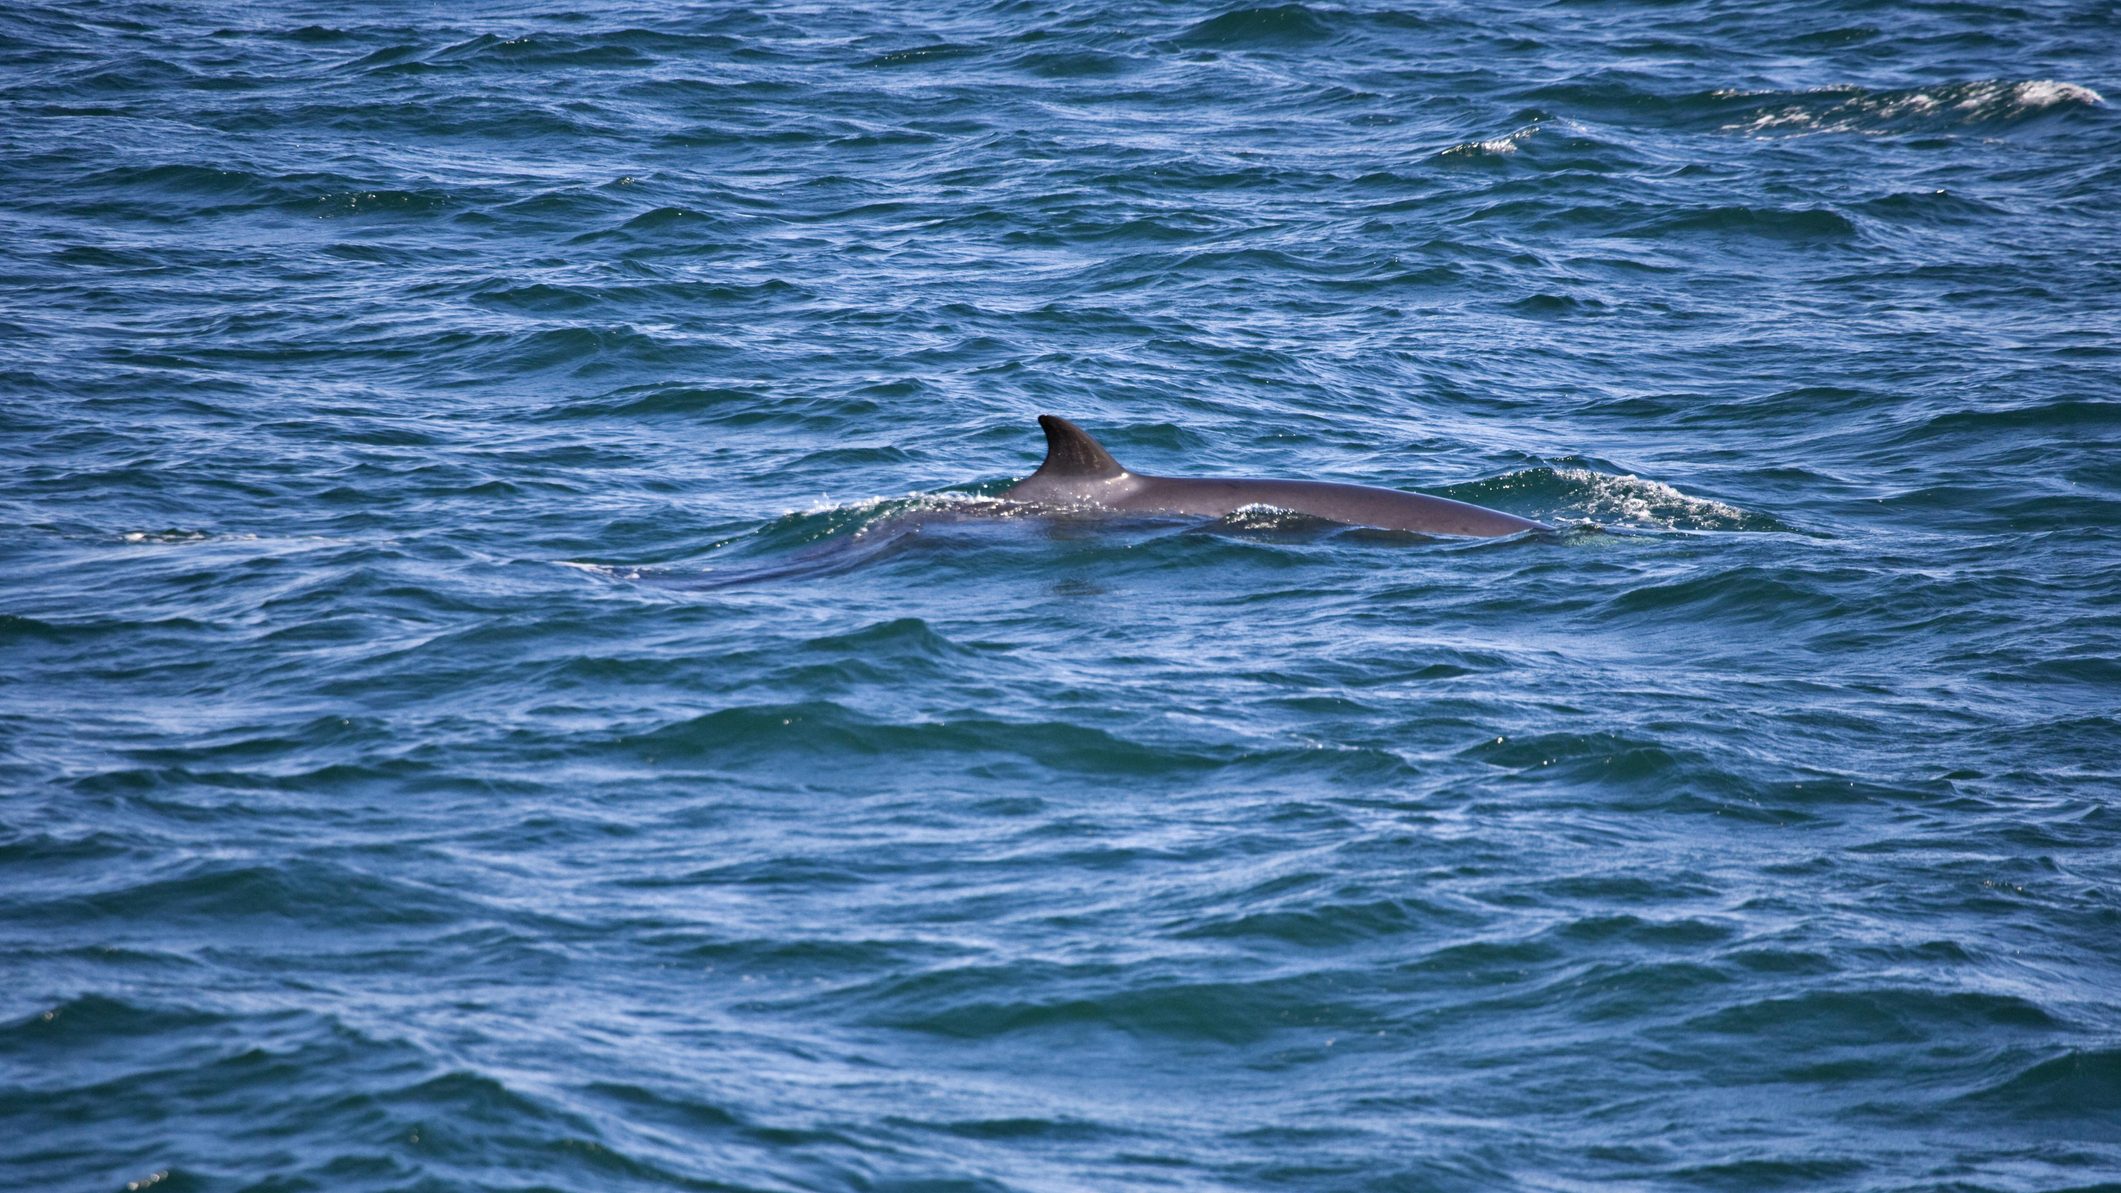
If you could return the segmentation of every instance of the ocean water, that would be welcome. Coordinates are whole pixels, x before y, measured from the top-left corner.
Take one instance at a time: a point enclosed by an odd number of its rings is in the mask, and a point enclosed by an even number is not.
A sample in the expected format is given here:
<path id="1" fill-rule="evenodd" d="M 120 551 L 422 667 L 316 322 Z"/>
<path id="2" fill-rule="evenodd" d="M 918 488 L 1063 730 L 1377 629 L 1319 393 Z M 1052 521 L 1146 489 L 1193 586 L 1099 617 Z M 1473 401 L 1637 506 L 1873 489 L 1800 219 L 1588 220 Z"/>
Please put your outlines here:
<path id="1" fill-rule="evenodd" d="M 0 10 L 0 1187 L 25 1190 L 2040 1190 L 2121 1186 L 2121 13 L 2110 4 L 1128 5 L 1072 0 L 896 5 L 190 4 L 116 1 Z M 1255 509 L 1222 521 L 1033 516 L 988 500 L 1040 461 L 1039 412 L 1068 415 L 1145 472 L 1315 477 L 1434 492 L 1550 521 L 1555 533 L 1475 542 L 1353 530 Z"/>

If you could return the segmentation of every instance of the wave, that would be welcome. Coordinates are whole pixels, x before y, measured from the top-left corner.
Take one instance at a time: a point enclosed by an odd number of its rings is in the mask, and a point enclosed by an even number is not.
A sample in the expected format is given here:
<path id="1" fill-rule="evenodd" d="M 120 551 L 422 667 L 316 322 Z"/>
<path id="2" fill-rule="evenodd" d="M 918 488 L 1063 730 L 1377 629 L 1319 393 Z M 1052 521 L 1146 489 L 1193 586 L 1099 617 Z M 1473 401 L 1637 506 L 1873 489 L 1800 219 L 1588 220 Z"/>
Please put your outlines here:
<path id="1" fill-rule="evenodd" d="M 1178 39 L 1178 45 L 1195 48 L 1230 48 L 1251 49 L 1307 46 L 1331 38 L 1335 32 L 1325 19 L 1308 7 L 1293 3 L 1284 5 L 1235 9 L 1197 23 L 1185 31 Z"/>
<path id="2" fill-rule="evenodd" d="M 1716 99 L 1746 101 L 1751 109 L 1723 126 L 1725 130 L 1768 135 L 1791 135 L 1844 132 L 1872 134 L 1931 131 L 1970 126 L 2014 123 L 2045 114 L 2102 106 L 2105 101 L 2098 91 L 2077 84 L 2047 80 L 2022 81 L 1984 80 L 1928 87 L 1875 91 L 1852 86 L 1829 87 L 1799 92 L 1716 92 Z"/>
<path id="3" fill-rule="evenodd" d="M 825 758 L 868 757 L 909 758 L 931 753 L 1028 757 L 1047 767 L 1070 772 L 1133 776 L 1164 775 L 1216 769 L 1239 758 L 1238 752 L 1197 745 L 1185 750 L 1132 739 L 1095 727 L 1061 720 L 1025 724 L 978 716 L 904 722 L 875 719 L 828 700 L 728 708 L 620 740 L 620 749 L 672 760 L 722 765 L 760 757 L 813 756 Z"/>
<path id="4" fill-rule="evenodd" d="M 1676 233 L 1736 234 L 1796 242 L 1829 243 L 1847 241 L 1858 235 L 1857 225 L 1847 217 L 1829 208 L 1731 204 L 1702 207 L 1682 207 L 1647 219 L 1617 234 L 1626 237 L 1657 238 Z"/>
<path id="5" fill-rule="evenodd" d="M 949 1039 L 978 1040 L 1028 1034 L 1074 1037 L 1103 1029 L 1132 1036 L 1241 1046 L 1261 1043 L 1295 1027 L 1327 1021 L 1359 1022 L 1363 1017 L 1334 973 L 1289 974 L 1244 981 L 1143 981 L 1095 964 L 1084 966 L 962 966 L 878 984 L 874 988 L 840 992 L 840 998 L 856 996 L 869 1023 Z"/>
<path id="6" fill-rule="evenodd" d="M 938 43 L 925 46 L 888 52 L 874 56 L 858 64 L 865 68 L 884 68 L 914 66 L 975 56 L 983 51 L 977 46 L 953 43 Z"/>
<path id="7" fill-rule="evenodd" d="M 1484 140 L 1461 142 L 1438 152 L 1437 157 L 1441 159 L 1466 158 L 1492 158 L 1513 155 L 1518 152 L 1519 147 L 1540 132 L 1540 125 L 1529 125 L 1502 136 Z"/>
<path id="8" fill-rule="evenodd" d="M 2109 1121 L 2100 1109 L 2121 1105 L 2121 1047 L 2070 1049 L 2058 1055 L 2050 1055 L 1960 1099 L 1968 1106 L 2009 1119 L 2072 1120 L 2105 1125 Z"/>
<path id="9" fill-rule="evenodd" d="M 563 566 L 606 579 L 649 583 L 676 589 L 704 591 L 790 579 L 822 577 L 879 560 L 909 545 L 927 529 L 959 522 L 1009 520 L 1027 515 L 1029 508 L 976 492 L 917 494 L 897 498 L 877 497 L 847 504 L 822 504 L 807 511 L 796 511 L 712 545 L 712 564 L 703 569 L 576 560 L 559 561 Z"/>
<path id="10" fill-rule="evenodd" d="M 1489 479 L 1440 488 L 1437 493 L 1462 501 L 1499 507 L 1551 522 L 1589 522 L 1609 527 L 1677 531 L 1787 531 L 1791 527 L 1771 516 L 1748 512 L 1717 500 L 1689 495 L 1666 483 L 1629 474 L 1616 474 L 1568 465 L 1520 470 Z"/>
<path id="11" fill-rule="evenodd" d="M 2053 1029 L 2059 1022 L 2037 1003 L 2019 995 L 1972 990 L 1946 990 L 1893 986 L 1821 991 L 1747 1001 L 1697 1016 L 1691 1025 L 1703 1031 L 1742 1034 L 1765 1030 L 1787 1031 L 1800 1024 L 1810 1027 L 1812 1037 L 1823 1040 L 1846 1039 L 1866 1043 L 1895 1038 L 1916 1041 L 1949 1029 L 1965 1031 L 1991 1026 L 2030 1031 Z"/>

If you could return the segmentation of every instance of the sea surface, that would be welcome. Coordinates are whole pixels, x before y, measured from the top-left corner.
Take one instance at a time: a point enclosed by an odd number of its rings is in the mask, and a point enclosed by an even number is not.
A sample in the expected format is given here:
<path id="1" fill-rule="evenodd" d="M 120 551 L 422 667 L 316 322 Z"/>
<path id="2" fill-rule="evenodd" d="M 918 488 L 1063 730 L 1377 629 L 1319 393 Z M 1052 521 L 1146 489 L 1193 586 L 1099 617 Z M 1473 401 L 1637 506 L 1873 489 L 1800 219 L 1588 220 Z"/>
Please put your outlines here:
<path id="1" fill-rule="evenodd" d="M 2111 3 L 1123 4 L 1094 0 L 717 5 L 83 3 L 0 11 L 0 1189 L 54 1191 L 2112 1190 L 2121 1183 L 2121 12 Z M 1331 479 L 1436 493 L 1544 520 L 1555 530 L 1477 542 L 1350 529 L 1260 508 L 1219 520 L 1055 515 L 994 500 L 1042 459 L 1041 412 L 1069 416 L 1142 472 Z"/>

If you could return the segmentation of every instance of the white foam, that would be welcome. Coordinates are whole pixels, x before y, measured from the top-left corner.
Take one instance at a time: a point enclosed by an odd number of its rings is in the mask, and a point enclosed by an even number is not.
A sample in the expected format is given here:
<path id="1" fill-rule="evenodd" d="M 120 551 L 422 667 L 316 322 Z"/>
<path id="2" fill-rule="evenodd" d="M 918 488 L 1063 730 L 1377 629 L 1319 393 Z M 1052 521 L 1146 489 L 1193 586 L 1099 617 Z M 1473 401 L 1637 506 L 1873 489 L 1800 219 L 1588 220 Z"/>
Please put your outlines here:
<path id="1" fill-rule="evenodd" d="M 1733 523 L 1742 522 L 1746 516 L 1741 510 L 1715 500 L 1690 496 L 1663 482 L 1641 478 L 1631 474 L 1616 475 L 1575 468 L 1555 469 L 1556 477 L 1584 491 L 1583 507 L 1593 516 L 1607 520 L 1670 527 L 1678 521 L 1706 520 Z"/>
<path id="2" fill-rule="evenodd" d="M 2106 102 L 2096 90 L 2076 84 L 2051 80 L 2020 81 L 1984 80 L 1910 91 L 1867 93 L 1851 87 L 1830 87 L 1783 97 L 1793 102 L 1759 111 L 1749 120 L 1724 126 L 1725 131 L 1805 133 L 1885 133 L 1894 122 L 1945 117 L 1965 122 L 2021 116 L 2064 105 L 2099 106 Z M 1718 91 L 1717 98 L 1773 98 L 1777 93 Z"/>
<path id="3" fill-rule="evenodd" d="M 783 517 L 806 514 L 848 513 L 867 514 L 886 506 L 904 504 L 909 510 L 948 509 L 971 505 L 993 505 L 1002 506 L 1018 504 L 998 497 L 985 495 L 912 491 L 898 496 L 875 496 L 844 503 L 833 502 L 828 494 L 821 494 L 818 500 L 806 509 L 785 511 Z"/>
<path id="4" fill-rule="evenodd" d="M 260 536 L 254 533 L 222 534 L 218 535 L 202 531 L 180 530 L 144 531 L 123 532 L 121 537 L 124 542 L 132 544 L 187 545 L 211 542 L 261 542 Z"/>
<path id="5" fill-rule="evenodd" d="M 2105 101 L 2100 93 L 2090 88 L 2075 84 L 2050 80 L 2040 80 L 2016 84 L 2014 88 L 2016 102 L 2030 109 L 2037 110 L 2068 103 L 2086 106 L 2102 106 Z"/>
<path id="6" fill-rule="evenodd" d="M 617 566 L 565 560 L 558 560 L 559 566 L 570 568 L 609 579 L 636 581 L 644 578 L 644 571 L 636 567 Z"/>
<path id="7" fill-rule="evenodd" d="M 1460 156 L 1505 155 L 1514 154 L 1520 145 L 1538 132 L 1539 126 L 1534 125 L 1517 130 L 1504 136 L 1480 141 L 1459 143 L 1441 151 L 1439 156 Z"/>

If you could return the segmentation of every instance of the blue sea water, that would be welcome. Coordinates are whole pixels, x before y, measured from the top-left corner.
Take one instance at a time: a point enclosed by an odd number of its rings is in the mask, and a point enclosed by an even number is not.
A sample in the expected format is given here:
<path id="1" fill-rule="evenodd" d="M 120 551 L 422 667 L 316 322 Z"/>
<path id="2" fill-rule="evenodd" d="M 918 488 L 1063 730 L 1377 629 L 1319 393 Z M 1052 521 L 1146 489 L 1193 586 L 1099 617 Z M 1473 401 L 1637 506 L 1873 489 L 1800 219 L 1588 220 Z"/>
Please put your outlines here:
<path id="1" fill-rule="evenodd" d="M 2113 5 L 1826 2 L 1411 6 L 978 0 L 934 6 L 111 3 L 0 10 L 0 1187 L 28 1190 L 2025 1190 L 2121 1186 L 2121 84 L 2121 14 Z M 1466 542 L 1349 530 L 1256 510 L 1222 521 L 1018 517 L 986 500 L 1040 461 L 1039 412 L 1067 414 L 1146 472 L 1314 477 L 1436 492 L 1552 522 L 1555 534 Z"/>

